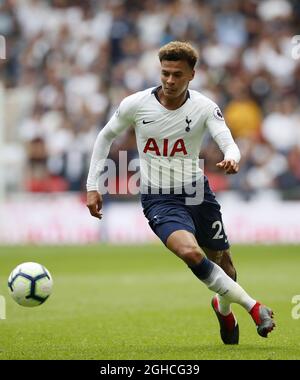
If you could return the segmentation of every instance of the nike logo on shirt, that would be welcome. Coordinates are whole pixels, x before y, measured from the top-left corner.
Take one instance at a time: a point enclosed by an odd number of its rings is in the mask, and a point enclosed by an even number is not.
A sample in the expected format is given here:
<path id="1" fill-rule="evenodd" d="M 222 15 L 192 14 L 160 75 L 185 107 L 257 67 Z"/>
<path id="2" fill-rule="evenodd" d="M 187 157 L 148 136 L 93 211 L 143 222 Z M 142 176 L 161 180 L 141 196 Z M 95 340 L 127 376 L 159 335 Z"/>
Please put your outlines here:
<path id="1" fill-rule="evenodd" d="M 154 122 L 154 120 L 148 121 L 143 120 L 143 124 L 146 124 Z"/>

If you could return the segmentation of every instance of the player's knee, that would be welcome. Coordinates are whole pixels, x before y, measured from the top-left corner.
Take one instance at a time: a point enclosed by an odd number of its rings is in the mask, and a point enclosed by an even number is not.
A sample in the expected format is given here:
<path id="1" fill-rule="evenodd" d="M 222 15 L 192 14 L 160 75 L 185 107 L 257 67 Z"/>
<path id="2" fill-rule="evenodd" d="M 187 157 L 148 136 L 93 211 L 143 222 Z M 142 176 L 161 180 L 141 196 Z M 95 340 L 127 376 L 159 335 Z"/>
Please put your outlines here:
<path id="1" fill-rule="evenodd" d="M 203 255 L 199 246 L 195 245 L 185 245 L 183 244 L 178 247 L 177 255 L 187 264 L 190 266 L 190 265 L 194 265 L 199 263 L 203 256 Z"/>

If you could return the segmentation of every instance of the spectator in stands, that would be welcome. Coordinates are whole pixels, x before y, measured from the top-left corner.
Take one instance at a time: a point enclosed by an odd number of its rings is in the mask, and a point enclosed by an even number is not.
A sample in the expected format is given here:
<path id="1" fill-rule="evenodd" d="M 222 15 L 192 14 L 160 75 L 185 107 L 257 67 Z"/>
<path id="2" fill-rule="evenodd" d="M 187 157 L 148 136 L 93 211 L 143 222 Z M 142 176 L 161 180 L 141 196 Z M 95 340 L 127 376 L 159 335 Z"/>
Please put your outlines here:
<path id="1" fill-rule="evenodd" d="M 250 184 L 265 171 L 265 164 L 255 157 L 261 154 L 263 162 L 266 152 L 272 163 L 276 159 L 289 165 L 299 145 L 299 123 L 300 111 L 299 102 L 300 60 L 294 60 L 291 55 L 291 37 L 299 33 L 298 29 L 300 13 L 298 2 L 290 0 L 241 1 L 153 0 L 141 1 L 133 0 L 106 1 L 34 0 L 20 1 L 0 0 L 0 34 L 6 37 L 7 47 L 7 59 L 0 62 L 1 76 L 7 88 L 6 100 L 15 104 L 14 112 L 7 112 L 7 127 L 21 146 L 29 143 L 34 146 L 33 151 L 38 151 L 43 143 L 47 153 L 46 168 L 50 176 L 57 176 L 64 181 L 66 189 L 83 190 L 89 158 L 86 152 L 91 151 L 91 141 L 115 110 L 116 105 L 126 96 L 143 88 L 157 85 L 156 81 L 159 74 L 159 63 L 152 51 L 170 40 L 188 40 L 202 52 L 193 87 L 214 99 L 225 110 L 225 118 L 235 137 L 244 148 L 259 143 L 257 150 L 245 155 L 239 175 L 233 180 L 220 183 L 215 176 L 216 192 L 232 188 L 244 192 L 248 185 L 250 195 L 257 190 Z M 271 187 L 277 189 L 286 189 L 286 183 L 296 183 L 285 176 L 288 170 L 282 163 L 282 172 L 272 172 Z M 208 140 L 206 160 L 207 173 L 213 176 L 217 175 L 211 170 L 210 157 L 217 153 Z M 116 150 L 130 145 L 131 153 L 135 150 L 128 135 L 116 142 Z M 28 167 L 32 167 L 32 145 L 27 156 Z M 266 185 L 259 181 L 262 187 Z"/>

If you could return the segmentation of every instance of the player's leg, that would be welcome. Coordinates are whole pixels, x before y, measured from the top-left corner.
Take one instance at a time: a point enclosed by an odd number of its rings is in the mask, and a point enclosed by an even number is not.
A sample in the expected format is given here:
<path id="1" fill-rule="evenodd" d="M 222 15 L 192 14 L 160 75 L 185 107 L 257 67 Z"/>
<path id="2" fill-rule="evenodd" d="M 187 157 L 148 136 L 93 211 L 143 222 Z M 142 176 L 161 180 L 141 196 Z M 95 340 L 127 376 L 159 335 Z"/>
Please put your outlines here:
<path id="1" fill-rule="evenodd" d="M 238 303 L 250 313 L 255 323 L 256 323 L 258 332 L 261 336 L 266 337 L 269 332 L 272 331 L 275 325 L 272 319 L 272 312 L 268 309 L 249 296 L 246 292 L 238 283 L 234 281 L 216 264 L 205 257 L 204 253 L 198 244 L 194 235 L 188 231 L 182 230 L 176 230 L 169 235 L 165 243 L 168 249 L 174 253 L 186 263 L 199 280 L 201 280 L 210 290 L 214 291 L 225 298 L 230 303 Z"/>
<path id="2" fill-rule="evenodd" d="M 207 259 L 203 251 L 198 244 L 194 235 L 188 231 L 184 230 L 176 230 L 169 235 L 165 243 L 167 247 L 187 264 L 194 274 L 212 290 L 216 290 L 216 292 L 224 297 L 229 301 L 241 304 L 245 308 L 249 311 L 255 304 L 255 300 L 253 299 L 235 282 L 221 269 L 219 265 L 214 264 L 211 260 Z"/>
<path id="3" fill-rule="evenodd" d="M 198 227 L 195 224 L 190 211 L 186 208 L 184 199 L 177 196 L 142 195 L 142 204 L 144 213 L 149 222 L 150 226 L 154 232 L 170 250 L 186 262 L 196 276 L 202 281 L 211 289 L 224 296 L 230 302 L 242 304 L 248 311 L 256 302 L 247 295 L 245 291 L 228 276 L 225 273 L 221 268 L 206 258 L 197 241 L 194 236 Z M 218 246 L 217 249 L 225 249 L 229 247 L 227 242 L 222 241 L 222 247 Z M 208 236 L 209 242 L 219 242 L 219 239 L 215 240 Z M 219 224 L 214 226 L 218 228 L 216 237 L 220 238 L 219 229 Z M 211 247 L 208 244 L 208 248 L 215 249 L 215 246 Z M 262 323 L 266 319 L 262 318 Z"/>
<path id="4" fill-rule="evenodd" d="M 223 269 L 225 273 L 235 281 L 237 280 L 237 272 L 235 267 L 234 266 L 229 248 L 228 248 L 221 250 L 215 250 L 207 248 L 208 247 L 201 246 L 202 249 L 205 253 L 208 258 L 212 261 L 218 265 Z"/>
<path id="5" fill-rule="evenodd" d="M 186 230 L 175 230 L 167 239 L 166 244 L 167 248 L 173 252 L 177 256 L 185 262 L 190 268 L 198 264 L 205 258 L 205 254 L 199 246 L 193 234 Z"/>
<path id="6" fill-rule="evenodd" d="M 218 265 L 223 269 L 225 273 L 235 281 L 237 280 L 237 273 L 232 261 L 229 248 L 222 250 L 213 250 L 206 247 L 201 247 L 209 259 Z M 229 315 L 231 313 L 231 309 L 230 305 L 224 297 L 217 295 L 218 310 L 221 314 L 225 316 Z"/>
<path id="7" fill-rule="evenodd" d="M 220 326 L 220 333 L 223 343 L 228 344 L 239 344 L 239 326 L 236 318 L 233 312 L 232 312 L 230 303 L 223 297 L 217 294 L 213 298 L 211 304 L 216 315 Z M 221 267 L 227 275 L 236 281 L 237 277 L 235 268 L 232 261 L 229 248 L 222 250 L 213 250 L 205 247 L 201 247 L 209 259 Z"/>
<path id="8" fill-rule="evenodd" d="M 189 210 L 193 218 L 194 224 L 196 228 L 196 237 L 197 241 L 209 259 L 221 267 L 227 275 L 236 281 L 236 271 L 233 265 L 230 255 L 228 239 L 224 230 L 220 205 L 215 198 L 215 194 L 211 190 L 207 178 L 204 178 L 204 198 L 201 204 L 189 206 Z M 239 338 L 239 327 L 236 318 L 231 309 L 230 302 L 223 296 L 216 294 L 213 298 L 211 302 L 214 311 L 218 319 L 220 327 L 220 333 L 222 341 L 226 344 L 238 344 Z"/>

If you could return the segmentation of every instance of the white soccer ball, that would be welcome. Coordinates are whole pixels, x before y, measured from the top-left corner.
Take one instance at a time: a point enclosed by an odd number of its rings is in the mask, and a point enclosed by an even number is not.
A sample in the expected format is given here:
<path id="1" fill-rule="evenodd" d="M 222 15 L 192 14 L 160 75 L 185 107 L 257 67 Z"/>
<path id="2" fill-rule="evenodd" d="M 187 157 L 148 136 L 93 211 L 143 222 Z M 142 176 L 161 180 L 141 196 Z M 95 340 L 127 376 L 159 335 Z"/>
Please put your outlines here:
<path id="1" fill-rule="evenodd" d="M 15 301 L 20 305 L 27 307 L 32 307 L 37 306 L 45 302 L 51 294 L 53 283 L 52 278 L 48 270 L 40 264 L 31 262 L 27 262 L 19 265 L 12 271 L 8 279 L 8 286 L 10 294 Z"/>

